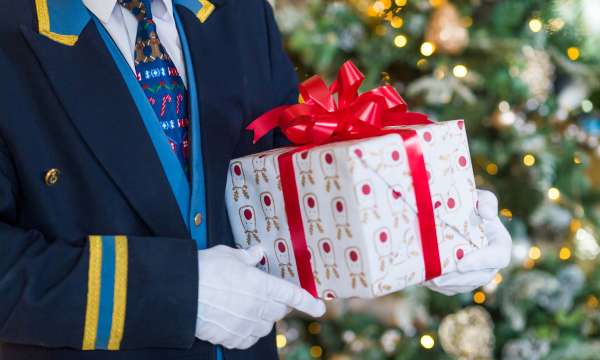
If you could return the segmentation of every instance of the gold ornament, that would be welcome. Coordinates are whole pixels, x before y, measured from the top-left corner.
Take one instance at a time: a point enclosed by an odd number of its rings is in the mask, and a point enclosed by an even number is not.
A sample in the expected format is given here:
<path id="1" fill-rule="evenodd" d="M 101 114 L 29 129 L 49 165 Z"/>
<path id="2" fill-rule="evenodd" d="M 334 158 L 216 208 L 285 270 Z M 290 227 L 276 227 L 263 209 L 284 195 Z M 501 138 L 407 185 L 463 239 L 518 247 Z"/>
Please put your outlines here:
<path id="1" fill-rule="evenodd" d="M 440 53 L 454 55 L 460 53 L 468 46 L 469 40 L 469 33 L 462 20 L 458 11 L 454 5 L 449 2 L 446 2 L 435 9 L 432 16 L 426 31 L 425 40 L 436 45 L 436 51 Z"/>
<path id="2" fill-rule="evenodd" d="M 493 325 L 490 314 L 483 307 L 477 306 L 472 306 L 459 311 L 457 313 L 446 316 L 442 321 L 439 328 L 439 336 L 443 349 L 449 354 L 460 360 L 491 360 L 495 338 L 493 332 Z"/>

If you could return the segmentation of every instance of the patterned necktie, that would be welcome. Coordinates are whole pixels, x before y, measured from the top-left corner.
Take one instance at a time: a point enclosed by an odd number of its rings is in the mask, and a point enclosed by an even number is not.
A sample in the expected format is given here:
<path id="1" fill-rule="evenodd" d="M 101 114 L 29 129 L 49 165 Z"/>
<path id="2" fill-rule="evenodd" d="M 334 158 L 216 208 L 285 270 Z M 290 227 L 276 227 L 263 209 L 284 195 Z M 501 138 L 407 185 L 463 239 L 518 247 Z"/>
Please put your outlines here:
<path id="1" fill-rule="evenodd" d="M 176 68 L 159 39 L 157 33 L 151 10 L 151 0 L 118 0 L 119 4 L 129 10 L 139 21 L 137 32 L 135 48 L 135 67 L 136 75 L 149 101 L 172 148 L 183 168 L 189 178 L 189 166 L 190 144 L 188 131 L 189 123 L 187 101 L 188 93 Z"/>

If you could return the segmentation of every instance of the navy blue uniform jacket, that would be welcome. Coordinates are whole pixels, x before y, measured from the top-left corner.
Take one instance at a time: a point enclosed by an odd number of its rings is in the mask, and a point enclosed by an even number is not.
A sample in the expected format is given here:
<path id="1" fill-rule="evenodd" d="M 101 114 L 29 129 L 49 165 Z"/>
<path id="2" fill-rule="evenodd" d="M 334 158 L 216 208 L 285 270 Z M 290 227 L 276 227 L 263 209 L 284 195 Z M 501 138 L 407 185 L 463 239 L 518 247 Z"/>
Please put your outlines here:
<path id="1" fill-rule="evenodd" d="M 91 360 L 214 359 L 214 346 L 195 339 L 198 282 L 197 248 L 134 100 L 96 25 L 79 0 L 0 0 L 0 72 L 2 81 L 0 105 L 0 360 Z M 206 228 L 208 246 L 234 244 L 225 209 L 224 194 L 228 164 L 232 158 L 272 148 L 279 140 L 272 134 L 253 146 L 246 124 L 274 106 L 297 101 L 297 75 L 283 49 L 270 5 L 264 0 L 175 0 L 175 10 L 188 43 L 198 97 L 206 204 L 202 223 Z M 277 359 L 273 332 L 247 351 L 224 351 L 225 359 Z"/>

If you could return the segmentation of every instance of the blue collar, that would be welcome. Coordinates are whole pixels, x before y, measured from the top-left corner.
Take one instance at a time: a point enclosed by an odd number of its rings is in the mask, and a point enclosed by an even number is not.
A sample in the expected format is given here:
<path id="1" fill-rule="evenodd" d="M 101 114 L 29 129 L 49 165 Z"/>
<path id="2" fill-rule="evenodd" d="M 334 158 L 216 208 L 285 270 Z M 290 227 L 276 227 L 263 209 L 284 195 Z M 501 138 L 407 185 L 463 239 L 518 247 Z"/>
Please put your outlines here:
<path id="1" fill-rule="evenodd" d="M 72 46 L 76 44 L 81 33 L 91 19 L 90 13 L 80 0 L 35 0 L 36 9 L 39 33 L 63 45 Z M 215 4 L 219 5 L 225 2 L 225 0 L 173 0 L 174 5 L 181 5 L 196 15 L 201 24 L 205 22 L 215 9 Z"/>

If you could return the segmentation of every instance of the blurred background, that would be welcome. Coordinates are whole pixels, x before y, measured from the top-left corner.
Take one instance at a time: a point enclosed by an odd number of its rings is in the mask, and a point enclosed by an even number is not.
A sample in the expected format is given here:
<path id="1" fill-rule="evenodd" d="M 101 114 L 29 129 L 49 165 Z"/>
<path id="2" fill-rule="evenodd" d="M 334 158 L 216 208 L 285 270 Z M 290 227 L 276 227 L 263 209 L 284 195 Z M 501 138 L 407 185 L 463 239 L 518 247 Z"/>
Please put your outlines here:
<path id="1" fill-rule="evenodd" d="M 448 298 L 417 287 L 370 302 L 355 300 L 330 302 L 327 317 L 316 322 L 296 316 L 280 323 L 277 344 L 283 359 L 530 359 L 600 359 L 600 244 L 600 0 L 272 0 L 288 51 L 302 80 L 318 72 L 331 81 L 342 62 L 351 58 L 366 75 L 365 90 L 386 82 L 396 87 L 414 111 L 426 112 L 436 120 L 466 119 L 478 186 L 496 192 L 500 199 L 501 215 L 514 238 L 513 262 L 492 283 L 472 293 Z"/>

